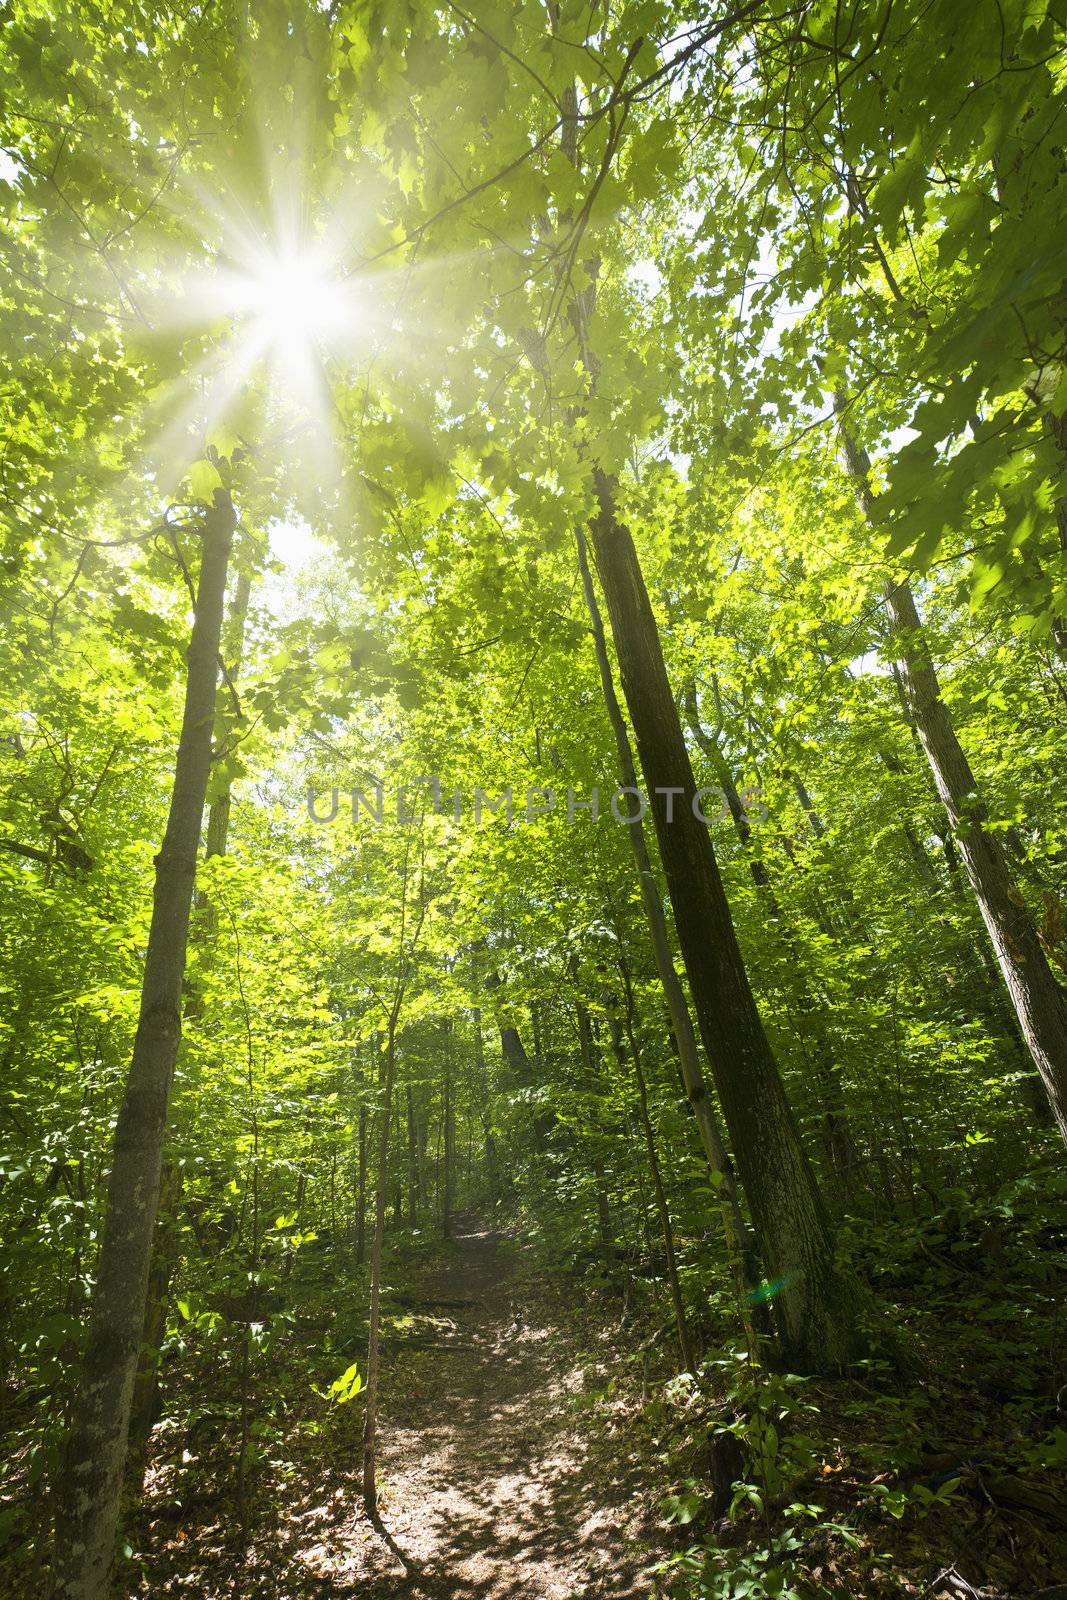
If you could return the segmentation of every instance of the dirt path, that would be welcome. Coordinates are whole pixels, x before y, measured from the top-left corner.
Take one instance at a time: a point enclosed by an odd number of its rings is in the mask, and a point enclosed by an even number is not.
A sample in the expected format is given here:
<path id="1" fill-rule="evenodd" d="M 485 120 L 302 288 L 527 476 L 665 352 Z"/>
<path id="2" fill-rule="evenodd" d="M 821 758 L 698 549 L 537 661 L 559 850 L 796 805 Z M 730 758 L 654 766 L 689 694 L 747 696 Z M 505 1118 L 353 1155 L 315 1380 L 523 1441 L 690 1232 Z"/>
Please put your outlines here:
<path id="1" fill-rule="evenodd" d="M 592 1442 L 572 1399 L 581 1389 L 581 1372 L 563 1334 L 531 1314 L 518 1295 L 500 1236 L 469 1220 L 458 1234 L 454 1259 L 419 1288 L 411 1332 L 398 1328 L 382 1391 L 381 1532 L 358 1518 L 347 1532 L 353 1543 L 344 1564 L 365 1595 L 381 1600 L 411 1596 L 434 1600 L 633 1600 L 652 1592 L 633 1542 L 640 1532 L 634 1472 L 605 1439 Z"/>

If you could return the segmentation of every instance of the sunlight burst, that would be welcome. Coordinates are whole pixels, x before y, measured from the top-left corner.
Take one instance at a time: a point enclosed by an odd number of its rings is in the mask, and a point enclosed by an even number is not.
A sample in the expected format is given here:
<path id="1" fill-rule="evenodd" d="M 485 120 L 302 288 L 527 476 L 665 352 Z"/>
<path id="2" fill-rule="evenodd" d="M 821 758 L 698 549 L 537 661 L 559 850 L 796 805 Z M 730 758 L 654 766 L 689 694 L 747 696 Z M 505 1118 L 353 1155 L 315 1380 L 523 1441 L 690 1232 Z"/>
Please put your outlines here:
<path id="1" fill-rule="evenodd" d="M 283 345 L 297 343 L 326 347 L 349 341 L 359 322 L 353 291 L 340 281 L 324 254 L 314 247 L 266 254 L 251 267 L 237 311 L 247 315 L 270 344 Z"/>
<path id="2" fill-rule="evenodd" d="M 159 398 L 154 452 L 160 460 L 185 457 L 190 428 L 208 435 L 233 425 L 249 404 L 263 403 L 290 452 L 299 438 L 305 470 L 320 482 L 339 482 L 341 471 L 336 449 L 336 421 L 331 376 L 346 371 L 375 348 L 381 319 L 365 284 L 357 284 L 325 242 L 278 225 L 260 230 L 231 224 L 223 249 L 213 266 L 199 266 L 184 276 L 181 293 L 158 313 L 160 325 L 187 329 L 214 328 L 214 337 L 200 360 Z"/>

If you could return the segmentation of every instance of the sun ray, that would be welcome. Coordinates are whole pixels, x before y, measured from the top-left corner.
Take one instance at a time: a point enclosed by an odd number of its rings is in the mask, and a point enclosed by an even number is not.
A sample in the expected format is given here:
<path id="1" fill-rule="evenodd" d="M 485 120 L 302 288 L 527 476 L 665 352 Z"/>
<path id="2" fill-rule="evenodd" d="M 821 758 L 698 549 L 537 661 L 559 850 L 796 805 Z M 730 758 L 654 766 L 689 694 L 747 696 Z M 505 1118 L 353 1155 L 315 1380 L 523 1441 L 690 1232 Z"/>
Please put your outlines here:
<path id="1" fill-rule="evenodd" d="M 213 349 L 179 380 L 169 383 L 154 402 L 146 421 L 148 455 L 163 497 L 173 498 L 184 475 L 233 412 L 238 398 L 267 354 L 264 338 L 248 336 L 233 342 L 223 353 Z"/>

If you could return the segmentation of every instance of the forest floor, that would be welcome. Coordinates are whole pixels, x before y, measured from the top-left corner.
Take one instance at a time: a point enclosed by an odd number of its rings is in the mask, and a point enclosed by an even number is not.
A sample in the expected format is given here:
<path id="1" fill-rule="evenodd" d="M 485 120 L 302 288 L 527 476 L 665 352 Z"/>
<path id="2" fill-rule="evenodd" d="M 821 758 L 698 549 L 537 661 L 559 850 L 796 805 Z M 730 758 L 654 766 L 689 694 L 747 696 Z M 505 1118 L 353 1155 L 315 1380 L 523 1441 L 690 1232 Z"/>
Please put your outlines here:
<path id="1" fill-rule="evenodd" d="M 411 1595 L 437 1600 L 552 1600 L 605 1595 L 621 1600 L 651 1593 L 640 1575 L 641 1496 L 636 1467 L 611 1456 L 607 1442 L 579 1424 L 573 1400 L 582 1392 L 583 1372 L 575 1357 L 572 1334 L 546 1318 L 544 1304 L 531 1304 L 511 1270 L 512 1262 L 500 1235 L 471 1220 L 456 1236 L 457 1253 L 424 1280 L 415 1301 L 437 1330 L 428 1349 L 419 1347 L 388 1369 L 383 1396 L 380 1531 L 372 1532 L 358 1515 L 342 1548 L 322 1555 L 359 1583 L 360 1593 L 382 1600 Z"/>
<path id="2" fill-rule="evenodd" d="M 701 1329 L 706 1355 L 699 1381 L 672 1376 L 672 1346 L 654 1286 L 632 1277 L 627 1296 L 597 1261 L 512 1220 L 508 1233 L 459 1217 L 452 1240 L 433 1230 L 395 1230 L 384 1267 L 378 1522 L 369 1522 L 361 1498 L 362 1395 L 337 1405 L 329 1388 L 366 1350 L 366 1269 L 354 1266 L 351 1240 L 326 1236 L 273 1263 L 274 1284 L 255 1301 L 256 1318 L 223 1320 L 209 1301 L 180 1304 L 163 1367 L 164 1414 L 155 1429 L 144 1501 L 126 1531 L 115 1591 L 127 1600 L 348 1600 L 630 1600 L 784 1596 L 791 1600 L 1067 1600 L 1067 1390 L 1062 1318 L 1067 1178 L 1059 1163 L 1012 1181 L 979 1204 L 958 1195 L 939 1211 L 851 1229 L 862 1267 L 911 1357 L 910 1371 L 873 1357 L 837 1380 L 751 1369 L 724 1314 Z M 10 1540 L 0 1559 L 0 1595 L 42 1593 L 48 1498 L 26 1486 L 23 1528 L 39 1522 L 37 1538 Z"/>
<path id="3" fill-rule="evenodd" d="M 285 1476 L 291 1501 L 267 1522 L 261 1517 L 242 1554 L 235 1550 L 232 1525 L 225 1516 L 199 1516 L 185 1495 L 180 1527 L 167 1529 L 166 1500 L 180 1487 L 170 1472 L 150 1497 L 143 1547 L 128 1566 L 128 1595 L 176 1594 L 249 1600 L 335 1600 L 357 1594 L 369 1600 L 607 1600 L 632 1600 L 652 1594 L 652 1581 L 640 1577 L 648 1562 L 650 1485 L 583 1394 L 590 1377 L 589 1329 L 580 1335 L 560 1296 L 515 1269 L 515 1247 L 503 1235 L 470 1218 L 458 1220 L 453 1241 L 414 1276 L 401 1272 L 384 1320 L 379 1465 L 380 1519 L 371 1525 L 359 1494 L 361 1402 L 344 1408 L 352 1419 L 344 1452 L 320 1438 L 310 1459 L 298 1443 Z"/>

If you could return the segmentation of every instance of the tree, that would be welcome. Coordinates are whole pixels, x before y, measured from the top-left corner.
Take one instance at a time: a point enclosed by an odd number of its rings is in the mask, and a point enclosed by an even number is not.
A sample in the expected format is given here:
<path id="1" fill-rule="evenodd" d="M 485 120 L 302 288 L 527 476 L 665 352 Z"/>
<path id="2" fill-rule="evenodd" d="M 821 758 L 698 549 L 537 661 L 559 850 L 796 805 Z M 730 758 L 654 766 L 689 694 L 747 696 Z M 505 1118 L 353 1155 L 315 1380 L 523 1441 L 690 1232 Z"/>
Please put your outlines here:
<path id="1" fill-rule="evenodd" d="M 752 996 L 708 832 L 693 808 L 698 793 L 658 640 L 656 626 L 630 531 L 617 516 L 614 486 L 600 473 L 597 478 L 598 510 L 589 524 L 619 658 L 623 687 L 631 717 L 684 958 L 706 1051 L 713 1068 L 764 1263 L 779 1292 L 780 1333 L 786 1359 L 799 1364 L 843 1366 L 855 1346 L 855 1301 L 835 1270 L 831 1229 Z"/>
<path id="2" fill-rule="evenodd" d="M 941 696 L 936 672 L 911 588 L 906 579 L 886 585 L 886 601 L 910 711 L 953 831 L 1023 1034 L 1044 1085 L 1060 1132 L 1067 1142 L 1067 997 L 1053 974 L 1025 900 L 1012 880 L 1000 841 L 987 828 L 978 786 Z M 861 512 L 870 519 L 873 505 L 869 458 L 852 436 L 843 417 L 838 425 Z"/>
<path id="3" fill-rule="evenodd" d="M 229 554 L 236 518 L 229 492 L 216 488 L 213 505 L 204 514 L 194 623 L 189 643 L 184 712 L 166 833 L 157 861 L 153 913 L 146 952 L 137 1037 L 115 1134 L 106 1213 L 88 1341 L 66 1459 L 52 1575 L 53 1593 L 85 1600 L 106 1594 L 113 1556 L 125 1463 L 133 1386 L 144 1321 L 152 1240 L 158 1207 L 162 1151 L 174 1068 L 181 1037 L 181 994 L 200 836 L 211 763 L 219 651 Z"/>

